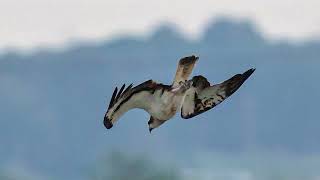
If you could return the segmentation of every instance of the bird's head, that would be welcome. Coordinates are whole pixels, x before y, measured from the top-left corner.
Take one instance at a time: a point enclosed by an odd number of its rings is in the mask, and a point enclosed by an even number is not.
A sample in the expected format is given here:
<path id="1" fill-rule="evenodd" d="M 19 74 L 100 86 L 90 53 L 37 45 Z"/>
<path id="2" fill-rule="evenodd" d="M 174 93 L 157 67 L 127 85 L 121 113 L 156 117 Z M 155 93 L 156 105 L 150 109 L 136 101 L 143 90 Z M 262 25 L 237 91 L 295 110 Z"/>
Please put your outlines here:
<path id="1" fill-rule="evenodd" d="M 163 121 L 155 119 L 151 116 L 149 122 L 148 120 L 149 132 L 151 133 L 153 129 L 157 128 L 158 127 L 166 121 Z"/>
<path id="2" fill-rule="evenodd" d="M 118 88 L 116 87 L 112 95 L 107 111 L 105 114 L 104 119 L 104 126 L 108 129 L 109 129 L 113 127 L 113 123 L 117 121 L 124 112 L 123 111 L 123 105 L 124 107 L 123 99 L 125 99 L 125 97 L 131 89 L 132 88 L 132 84 L 130 85 L 124 90 L 125 87 L 125 83 L 120 89 L 118 93 Z"/>

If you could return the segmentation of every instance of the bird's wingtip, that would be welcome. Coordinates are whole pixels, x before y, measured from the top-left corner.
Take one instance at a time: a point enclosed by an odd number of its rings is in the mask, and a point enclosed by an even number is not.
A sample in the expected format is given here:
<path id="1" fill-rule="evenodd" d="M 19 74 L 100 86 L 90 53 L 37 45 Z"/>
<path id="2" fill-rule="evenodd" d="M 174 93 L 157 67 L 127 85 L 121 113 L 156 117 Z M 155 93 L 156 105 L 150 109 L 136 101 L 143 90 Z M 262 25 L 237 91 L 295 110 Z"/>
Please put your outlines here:
<path id="1" fill-rule="evenodd" d="M 257 69 L 254 68 L 252 68 L 243 73 L 243 76 L 248 77 Z"/>
<path id="2" fill-rule="evenodd" d="M 104 127 L 105 125 L 106 129 L 111 129 L 113 126 L 112 122 L 106 117 L 105 116 L 103 123 L 104 121 Z"/>

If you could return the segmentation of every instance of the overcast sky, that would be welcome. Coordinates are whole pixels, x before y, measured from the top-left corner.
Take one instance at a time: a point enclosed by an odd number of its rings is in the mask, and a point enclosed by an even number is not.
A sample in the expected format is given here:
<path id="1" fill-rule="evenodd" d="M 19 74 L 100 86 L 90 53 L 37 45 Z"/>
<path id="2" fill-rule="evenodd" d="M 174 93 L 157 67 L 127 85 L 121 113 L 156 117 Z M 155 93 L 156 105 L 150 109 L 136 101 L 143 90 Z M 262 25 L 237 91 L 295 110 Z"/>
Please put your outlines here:
<path id="1" fill-rule="evenodd" d="M 120 34 L 129 33 L 135 33 L 142 35 L 150 33 L 152 29 L 162 22 L 171 22 L 177 25 L 178 28 L 191 37 L 196 37 L 200 36 L 208 21 L 213 21 L 222 15 L 227 16 L 231 16 L 238 19 L 247 18 L 254 20 L 258 27 L 266 35 L 272 38 L 289 38 L 293 40 L 299 40 L 307 38 L 320 37 L 320 0 L 195 0 L 191 1 L 183 0 L 160 0 L 156 1 L 152 0 L 0 0 L 0 50 L 7 47 L 32 48 L 40 46 L 58 46 L 68 42 L 81 39 L 90 40 L 108 39 Z"/>

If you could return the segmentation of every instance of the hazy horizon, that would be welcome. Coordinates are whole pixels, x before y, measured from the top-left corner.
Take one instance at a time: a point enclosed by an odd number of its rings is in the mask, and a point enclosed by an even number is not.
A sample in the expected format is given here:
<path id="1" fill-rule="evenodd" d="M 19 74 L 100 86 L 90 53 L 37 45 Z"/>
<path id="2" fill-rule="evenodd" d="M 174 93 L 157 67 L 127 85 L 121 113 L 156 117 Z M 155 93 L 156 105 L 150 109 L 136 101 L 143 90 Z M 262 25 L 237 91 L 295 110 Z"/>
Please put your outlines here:
<path id="1" fill-rule="evenodd" d="M 222 16 L 229 17 L 236 20 L 248 20 L 255 23 L 260 31 L 269 39 L 287 39 L 295 41 L 303 41 L 307 39 L 319 38 L 320 34 L 320 25 L 318 21 L 320 18 L 320 13 L 318 9 L 320 2 L 316 0 L 270 1 L 265 0 L 257 1 L 253 0 L 233 1 L 209 1 L 205 0 L 197 1 L 166 1 L 152 2 L 144 0 L 138 2 L 126 0 L 122 1 L 108 0 L 109 1 L 91 0 L 82 0 L 78 1 L 74 0 L 58 0 L 54 1 L 46 0 L 41 1 L 37 0 L 21 1 L 17 0 L 2 0 L 0 8 L 0 49 L 14 48 L 23 50 L 34 49 L 41 47 L 60 47 L 78 41 L 94 41 L 102 39 L 109 40 L 116 36 L 120 36 L 126 34 L 137 34 L 143 36 L 152 32 L 159 24 L 166 23 L 172 23 L 189 38 L 194 39 L 202 35 L 204 30 L 208 23 L 214 22 Z"/>
<path id="2" fill-rule="evenodd" d="M 307 37 L 298 39 L 290 37 L 282 37 L 274 38 L 267 36 L 263 30 L 257 26 L 256 22 L 247 18 L 236 18 L 229 16 L 222 15 L 224 16 L 219 16 L 214 20 L 210 20 L 206 25 L 202 31 L 198 36 L 191 37 L 182 30 L 178 28 L 176 24 L 168 22 L 163 22 L 152 28 L 147 33 L 133 32 L 125 32 L 109 37 L 103 37 L 96 39 L 73 39 L 69 41 L 66 41 L 61 44 L 57 45 L 49 44 L 45 45 L 41 45 L 30 48 L 8 47 L 1 49 L 0 47 L 0 57 L 9 54 L 26 55 L 30 55 L 43 52 L 61 53 L 67 51 L 84 46 L 98 46 L 111 43 L 116 42 L 120 40 L 130 38 L 139 40 L 143 41 L 153 39 L 151 38 L 162 30 L 167 30 L 171 31 L 177 35 L 177 37 L 182 38 L 192 43 L 196 43 L 202 40 L 206 34 L 209 29 L 216 24 L 218 24 L 221 22 L 231 22 L 239 25 L 243 24 L 247 24 L 253 27 L 255 32 L 256 33 L 267 42 L 274 44 L 282 44 L 282 43 L 294 45 L 304 45 L 309 43 L 320 42 L 320 38 L 314 37 Z"/>

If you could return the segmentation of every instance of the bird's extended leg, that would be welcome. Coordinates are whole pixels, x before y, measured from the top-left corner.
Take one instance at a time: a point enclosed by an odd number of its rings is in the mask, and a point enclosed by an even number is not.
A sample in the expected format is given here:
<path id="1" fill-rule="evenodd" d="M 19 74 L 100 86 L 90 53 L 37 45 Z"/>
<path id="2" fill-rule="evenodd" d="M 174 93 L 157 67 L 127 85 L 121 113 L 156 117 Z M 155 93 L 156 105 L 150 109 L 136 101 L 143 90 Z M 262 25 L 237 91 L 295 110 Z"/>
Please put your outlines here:
<path id="1" fill-rule="evenodd" d="M 180 86 L 171 90 L 173 93 L 183 93 L 191 87 L 193 82 L 190 80 L 184 82 L 180 82 Z"/>

